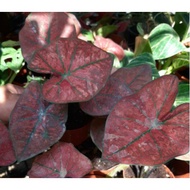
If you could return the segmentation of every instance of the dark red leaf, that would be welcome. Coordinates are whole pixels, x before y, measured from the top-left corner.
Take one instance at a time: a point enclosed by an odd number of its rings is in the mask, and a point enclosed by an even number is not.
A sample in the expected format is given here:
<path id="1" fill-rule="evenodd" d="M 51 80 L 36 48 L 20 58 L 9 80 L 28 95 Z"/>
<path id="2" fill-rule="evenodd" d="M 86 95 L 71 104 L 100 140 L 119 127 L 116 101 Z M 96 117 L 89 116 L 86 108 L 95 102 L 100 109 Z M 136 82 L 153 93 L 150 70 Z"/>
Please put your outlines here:
<path id="1" fill-rule="evenodd" d="M 31 82 L 20 97 L 13 110 L 11 114 L 9 126 L 10 130 L 11 137 L 16 155 L 17 161 L 22 161 L 34 156 L 44 151 L 59 140 L 65 132 L 65 123 L 67 119 L 67 104 L 52 104 L 44 100 L 41 95 L 41 85 L 37 82 Z"/>
<path id="2" fill-rule="evenodd" d="M 61 37 L 72 37 L 76 36 L 75 21 L 69 16 L 65 13 L 61 12 L 33 12 L 26 18 L 24 27 L 23 27 L 19 33 L 19 39 L 22 50 L 22 53 L 24 57 L 27 62 L 30 62 L 35 52 L 36 51 L 42 47 L 48 44 L 55 39 Z"/>
<path id="3" fill-rule="evenodd" d="M 119 45 L 117 44 L 112 40 L 108 38 L 105 38 L 100 36 L 96 36 L 95 38 L 94 45 L 104 50 L 113 54 L 118 57 L 119 60 L 122 60 L 125 55 L 123 48 Z"/>
<path id="4" fill-rule="evenodd" d="M 0 121 L 0 166 L 6 166 L 11 164 L 15 162 L 16 160 L 15 156 L 14 151 L 10 137 L 9 132 L 5 125 Z"/>
<path id="5" fill-rule="evenodd" d="M 106 118 L 94 118 L 91 123 L 90 130 L 90 134 L 91 138 L 94 143 L 98 148 L 98 149 L 102 151 L 102 149 L 104 134 L 105 126 Z"/>
<path id="6" fill-rule="evenodd" d="M 33 60 L 30 64 L 31 69 L 37 72 L 52 73 L 52 78 L 44 83 L 42 92 L 45 99 L 50 102 L 59 103 L 75 102 L 86 101 L 93 97 L 103 87 L 107 80 L 111 72 L 113 61 L 111 55 L 104 51 L 89 43 L 79 39 L 75 38 L 61 38 L 58 40 L 53 42 L 48 46 L 42 49 L 36 53 Z"/>
<path id="7" fill-rule="evenodd" d="M 37 156 L 33 163 L 31 170 L 27 173 L 30 178 L 62 178 L 67 177 L 74 178 L 78 178 L 82 177 L 88 173 L 92 170 L 92 164 L 90 160 L 85 156 L 78 151 L 71 143 L 66 143 L 60 142 L 56 144 L 48 151 L 39 156 Z"/>
<path id="8" fill-rule="evenodd" d="M 119 69 L 111 75 L 108 81 L 102 90 L 94 97 L 90 100 L 85 102 L 80 103 L 80 106 L 83 111 L 91 115 L 97 115 L 99 116 L 104 115 L 108 115 L 112 109 L 120 99 L 126 96 L 128 96 L 136 92 L 152 79 L 152 74 L 150 66 L 146 64 L 135 67 L 129 68 L 121 68 Z"/>
<path id="9" fill-rule="evenodd" d="M 178 85 L 178 78 L 173 75 L 166 75 L 148 83 L 139 91 L 135 94 L 121 99 L 109 115 L 106 123 L 104 140 L 103 157 L 120 163 L 147 165 L 154 165 L 161 164 L 179 155 L 186 154 L 189 150 L 189 104 L 183 104 L 179 106 L 172 111 L 171 110 L 173 104 L 177 93 Z"/>

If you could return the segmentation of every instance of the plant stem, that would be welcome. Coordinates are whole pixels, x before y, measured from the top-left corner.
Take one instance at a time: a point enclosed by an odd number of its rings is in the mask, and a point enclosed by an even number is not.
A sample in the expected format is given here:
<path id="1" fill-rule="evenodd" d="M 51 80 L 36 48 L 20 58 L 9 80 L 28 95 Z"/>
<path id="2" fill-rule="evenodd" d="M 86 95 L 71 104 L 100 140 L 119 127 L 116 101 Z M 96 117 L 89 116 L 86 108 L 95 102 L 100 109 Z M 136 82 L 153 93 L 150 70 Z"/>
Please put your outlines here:
<path id="1" fill-rule="evenodd" d="M 23 65 L 22 63 L 20 67 L 16 72 L 13 72 L 12 76 L 10 77 L 12 78 L 10 78 L 8 83 L 12 83 L 17 75 L 20 71 L 24 65 L 25 63 L 23 61 Z"/>

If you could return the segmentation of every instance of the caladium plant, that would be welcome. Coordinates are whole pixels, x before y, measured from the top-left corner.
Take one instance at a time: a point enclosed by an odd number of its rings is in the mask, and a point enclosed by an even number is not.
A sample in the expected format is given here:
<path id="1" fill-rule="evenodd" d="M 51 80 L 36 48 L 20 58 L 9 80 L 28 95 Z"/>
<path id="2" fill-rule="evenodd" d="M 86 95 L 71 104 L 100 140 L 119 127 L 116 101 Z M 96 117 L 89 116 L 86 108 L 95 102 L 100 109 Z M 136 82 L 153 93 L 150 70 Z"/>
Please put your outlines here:
<path id="1" fill-rule="evenodd" d="M 135 94 L 130 96 L 125 97 L 119 101 L 117 105 L 113 109 L 111 113 L 110 113 L 106 122 L 103 144 L 103 158 L 122 163 L 145 165 L 155 165 L 167 162 L 169 160 L 181 154 L 186 154 L 189 150 L 189 103 L 182 104 L 171 111 L 178 89 L 178 78 L 173 75 L 167 75 L 159 78 L 147 84 Z"/>
<path id="2" fill-rule="evenodd" d="M 32 167 L 28 173 L 28 177 L 82 177 L 92 170 L 93 166 L 90 160 L 81 153 L 71 144 L 59 141 L 67 129 L 66 123 L 68 118 L 68 103 L 79 103 L 81 109 L 88 114 L 94 116 L 103 116 L 101 122 L 92 122 L 92 127 L 90 133 L 92 139 L 94 143 L 102 152 L 102 160 L 112 161 L 116 163 L 136 165 L 147 165 L 152 166 L 162 164 L 175 157 L 189 152 L 189 103 L 183 103 L 174 108 L 174 102 L 178 92 L 178 78 L 173 75 L 164 76 L 160 77 L 157 72 L 156 67 L 154 63 L 147 63 L 140 55 L 129 63 L 126 68 L 120 68 L 113 73 L 113 56 L 96 44 L 84 41 L 78 38 L 80 30 L 77 19 L 66 13 L 32 13 L 27 17 L 25 25 L 19 34 L 22 53 L 29 70 L 42 74 L 48 74 L 50 78 L 46 78 L 42 83 L 35 81 L 30 82 L 16 104 L 11 114 L 8 129 L 0 122 L 0 154 L 3 159 L 0 160 L 0 165 L 4 166 L 17 162 L 24 161 L 31 158 L 35 158 Z M 119 60 L 123 58 L 123 49 L 120 48 Z M 102 37 L 97 37 L 100 43 Z M 4 147 L 8 147 L 5 151 Z"/>

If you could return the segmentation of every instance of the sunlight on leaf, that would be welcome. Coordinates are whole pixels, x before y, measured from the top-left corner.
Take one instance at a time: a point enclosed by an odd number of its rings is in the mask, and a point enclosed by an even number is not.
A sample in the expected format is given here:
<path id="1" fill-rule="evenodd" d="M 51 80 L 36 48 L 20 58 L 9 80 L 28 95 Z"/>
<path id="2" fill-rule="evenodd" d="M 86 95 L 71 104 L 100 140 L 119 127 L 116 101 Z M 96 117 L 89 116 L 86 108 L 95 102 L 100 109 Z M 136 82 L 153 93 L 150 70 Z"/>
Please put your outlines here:
<path id="1" fill-rule="evenodd" d="M 185 51 L 186 51 L 186 47 L 181 43 L 178 35 L 175 31 L 170 25 L 163 23 L 164 24 L 160 24 L 152 30 L 149 36 L 150 45 L 152 50 L 154 59 L 157 60 L 164 59 L 172 56 L 180 52 Z"/>
<path id="2" fill-rule="evenodd" d="M 70 16 L 63 12 L 31 12 L 25 21 L 25 25 L 24 26 L 19 33 L 19 39 L 24 59 L 28 62 L 30 62 L 33 57 L 34 52 L 46 45 L 50 44 L 51 42 L 57 38 L 62 37 L 66 38 L 67 37 L 72 37 L 76 36 L 76 29 L 73 20 Z"/>
<path id="3" fill-rule="evenodd" d="M 151 81 L 147 84 L 139 91 L 135 94 L 120 100 L 109 115 L 106 124 L 103 145 L 103 158 L 113 161 L 125 164 L 154 165 L 161 164 L 175 157 L 187 153 L 189 150 L 189 103 L 182 104 L 171 111 L 171 109 L 177 94 L 178 82 L 178 78 L 173 75 L 167 75 Z"/>

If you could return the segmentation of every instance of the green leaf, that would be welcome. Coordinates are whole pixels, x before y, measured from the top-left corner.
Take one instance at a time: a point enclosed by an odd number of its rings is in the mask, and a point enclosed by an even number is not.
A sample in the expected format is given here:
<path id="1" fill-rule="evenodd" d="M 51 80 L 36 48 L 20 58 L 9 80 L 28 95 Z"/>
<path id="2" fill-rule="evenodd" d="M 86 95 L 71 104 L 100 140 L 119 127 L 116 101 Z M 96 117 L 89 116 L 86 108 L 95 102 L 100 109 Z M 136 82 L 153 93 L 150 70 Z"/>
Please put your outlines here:
<path id="1" fill-rule="evenodd" d="M 12 54 L 13 54 L 17 51 L 13 48 L 9 47 L 5 48 L 1 48 L 1 52 L 0 63 L 0 69 L 2 72 L 9 68 L 7 65 L 6 60 L 11 59 L 12 58 Z"/>
<path id="2" fill-rule="evenodd" d="M 81 32 L 83 36 L 85 36 L 87 38 L 87 42 L 88 41 L 94 42 L 93 32 L 92 31 L 83 29 Z"/>
<path id="3" fill-rule="evenodd" d="M 24 60 L 22 55 L 21 48 L 20 48 L 13 54 L 12 55 L 12 61 L 7 63 L 8 68 L 9 68 L 14 71 L 17 72 L 19 72 L 21 67 L 22 67 L 23 63 Z"/>
<path id="4" fill-rule="evenodd" d="M 176 55 L 174 59 L 172 60 L 172 64 L 167 70 L 167 74 L 173 73 L 175 71 L 185 66 L 189 66 L 190 63 L 189 58 L 189 52 L 183 52 L 182 54 Z"/>
<path id="5" fill-rule="evenodd" d="M 185 12 L 176 12 L 175 15 L 174 19 L 175 21 L 174 29 L 178 34 L 179 35 L 181 40 L 185 40 L 187 38 L 189 27 L 190 27 L 189 22 L 189 13 Z"/>
<path id="6" fill-rule="evenodd" d="M 130 64 L 129 63 L 134 57 L 134 53 L 132 51 L 124 50 L 125 55 L 123 59 L 120 61 L 122 65 L 122 67 L 126 67 L 128 65 L 126 64 Z"/>
<path id="7" fill-rule="evenodd" d="M 155 23 L 158 24 L 165 23 L 171 25 L 171 13 L 165 12 L 153 12 L 152 15 L 153 18 Z"/>
<path id="8" fill-rule="evenodd" d="M 19 41 L 8 40 L 3 42 L 2 42 L 1 46 L 2 44 L 2 47 L 8 47 L 19 46 L 20 45 Z"/>
<path id="9" fill-rule="evenodd" d="M 134 58 L 134 53 L 130 51 L 126 50 L 124 50 L 124 54 L 125 54 L 124 58 L 120 61 L 119 60 L 114 54 L 110 53 L 113 57 L 114 62 L 113 66 L 116 68 L 120 68 L 128 66 L 126 65 L 130 63 L 129 62 Z"/>
<path id="10" fill-rule="evenodd" d="M 3 48 L 4 47 L 1 48 L 2 56 L 6 56 L 12 54 L 16 52 L 16 49 L 15 49 L 11 47 L 5 47 Z"/>
<path id="11" fill-rule="evenodd" d="M 114 55 L 114 54 L 112 54 L 114 59 L 113 65 L 115 68 L 119 68 L 123 67 L 122 62 L 120 62 L 118 58 L 116 58 L 118 57 Z"/>
<path id="12" fill-rule="evenodd" d="M 189 83 L 184 82 L 180 82 L 178 88 L 178 94 L 175 100 L 174 105 L 175 106 L 181 105 L 181 104 L 185 103 L 189 103 Z"/>
<path id="13" fill-rule="evenodd" d="M 7 84 L 12 74 L 12 71 L 6 70 L 3 72 L 0 70 L 0 86 L 2 86 L 6 84 L 6 82 Z"/>
<path id="14" fill-rule="evenodd" d="M 117 28 L 117 26 L 113 25 L 106 25 L 101 27 L 97 30 L 96 34 L 97 32 L 97 35 L 105 37 L 114 32 Z"/>
<path id="15" fill-rule="evenodd" d="M 159 78 L 160 76 L 156 67 L 156 65 L 155 61 L 150 53 L 144 53 L 136 57 L 129 62 L 130 63 L 125 66 L 128 67 L 135 67 L 139 65 L 145 64 L 149 64 L 151 67 L 152 71 L 152 75 L 153 79 Z"/>
<path id="16" fill-rule="evenodd" d="M 170 25 L 163 23 L 154 28 L 151 32 L 149 36 L 150 45 L 152 50 L 154 59 L 157 60 L 164 59 L 172 56 L 175 55 L 180 52 L 185 51 L 186 51 L 186 47 L 178 40 L 180 40 L 178 35 L 176 32 Z"/>
<path id="17" fill-rule="evenodd" d="M 145 33 L 143 28 L 143 24 L 141 23 L 137 23 L 137 30 L 141 36 L 144 36 Z"/>
<path id="18" fill-rule="evenodd" d="M 173 60 L 173 64 L 172 64 L 174 68 L 174 69 L 178 69 L 184 66 L 189 66 L 190 62 L 189 58 L 190 54 L 187 52 L 183 52 L 182 54 L 175 56 L 177 57 Z"/>
<path id="19" fill-rule="evenodd" d="M 7 48 L 1 48 L 2 53 L 0 61 L 0 69 L 1 71 L 5 71 L 6 69 L 10 69 L 14 71 L 14 72 L 18 72 L 22 66 L 24 59 L 22 55 L 21 48 L 20 48 L 17 50 L 13 48 L 9 47 L 5 47 Z"/>

